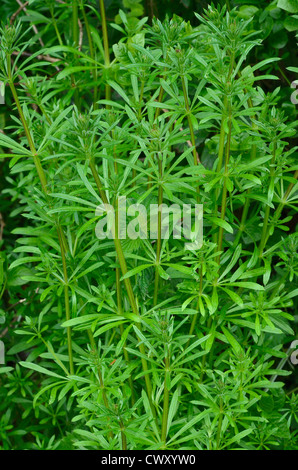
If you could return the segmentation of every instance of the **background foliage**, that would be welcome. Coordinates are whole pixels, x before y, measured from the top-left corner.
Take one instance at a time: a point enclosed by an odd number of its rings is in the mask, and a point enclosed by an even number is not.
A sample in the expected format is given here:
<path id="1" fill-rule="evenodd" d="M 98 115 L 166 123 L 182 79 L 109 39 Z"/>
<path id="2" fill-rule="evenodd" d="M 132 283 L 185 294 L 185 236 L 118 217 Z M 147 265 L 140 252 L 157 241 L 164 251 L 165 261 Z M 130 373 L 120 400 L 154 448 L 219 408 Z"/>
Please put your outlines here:
<path id="1" fill-rule="evenodd" d="M 193 0 L 172 1 L 108 0 L 104 2 L 36 0 L 25 3 L 3 0 L 1 8 L 0 80 L 5 84 L 6 101 L 0 108 L 0 335 L 5 347 L 5 364 L 0 367 L 0 444 L 2 449 L 297 449 L 297 368 L 290 360 L 292 342 L 297 338 L 297 245 L 297 104 L 292 83 L 297 77 L 298 0 L 205 2 Z M 204 245 L 197 252 L 184 252 L 184 240 L 97 240 L 95 233 L 97 204 L 109 201 L 116 207 L 119 196 L 126 195 L 131 203 L 204 203 Z"/>

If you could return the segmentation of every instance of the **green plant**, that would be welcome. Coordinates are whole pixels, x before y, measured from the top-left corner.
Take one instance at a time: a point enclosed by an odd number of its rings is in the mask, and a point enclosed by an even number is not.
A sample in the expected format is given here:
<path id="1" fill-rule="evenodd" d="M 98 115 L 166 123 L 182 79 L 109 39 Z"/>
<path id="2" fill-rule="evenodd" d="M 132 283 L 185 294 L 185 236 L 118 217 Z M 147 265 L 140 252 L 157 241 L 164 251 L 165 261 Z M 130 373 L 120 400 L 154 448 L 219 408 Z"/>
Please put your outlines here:
<path id="1" fill-rule="evenodd" d="M 0 382 L 8 392 L 0 406 L 6 410 L 0 423 L 1 448 L 84 449 L 297 449 L 297 405 L 295 382 L 289 361 L 289 345 L 295 338 L 295 311 L 297 292 L 297 168 L 296 123 L 281 106 L 281 88 L 274 88 L 273 66 L 280 58 L 270 56 L 256 63 L 250 61 L 262 41 L 252 19 L 243 19 L 243 10 L 210 6 L 196 17 L 197 27 L 179 17 L 152 20 L 152 25 L 120 10 L 116 23 L 110 24 L 119 35 L 117 43 L 111 43 L 103 1 L 98 13 L 92 3 L 75 2 L 72 17 L 66 7 L 49 2 L 45 8 L 37 0 L 36 9 L 27 19 L 35 24 L 42 10 L 42 33 L 32 37 L 32 31 L 15 22 L 1 26 L 0 79 L 10 88 L 13 111 L 10 124 L 0 133 L 1 157 L 9 167 L 2 196 L 15 202 L 17 223 L 11 230 L 16 242 L 9 243 L 9 231 L 4 227 L 5 252 L 1 250 L 0 283 L 7 330 L 4 335 L 8 365 L 1 369 Z M 176 239 L 172 223 L 168 239 L 162 236 L 163 207 L 159 212 L 155 240 L 150 239 L 147 226 L 144 237 L 122 239 L 114 228 L 109 239 L 98 239 L 95 228 L 105 214 L 97 208 L 110 203 L 118 217 L 123 196 L 140 211 L 140 204 L 149 210 L 151 204 L 204 205 L 204 235 L 201 249 L 185 250 L 186 237 Z M 126 218 L 141 230 L 142 220 L 136 212 Z M 72 25 L 71 34 L 60 29 L 64 15 Z M 92 23 L 100 18 L 102 38 Z M 11 427 L 23 419 L 25 423 L 16 430 Z M 77 34 L 81 23 L 83 40 Z M 132 1 L 123 6 L 132 9 Z"/>

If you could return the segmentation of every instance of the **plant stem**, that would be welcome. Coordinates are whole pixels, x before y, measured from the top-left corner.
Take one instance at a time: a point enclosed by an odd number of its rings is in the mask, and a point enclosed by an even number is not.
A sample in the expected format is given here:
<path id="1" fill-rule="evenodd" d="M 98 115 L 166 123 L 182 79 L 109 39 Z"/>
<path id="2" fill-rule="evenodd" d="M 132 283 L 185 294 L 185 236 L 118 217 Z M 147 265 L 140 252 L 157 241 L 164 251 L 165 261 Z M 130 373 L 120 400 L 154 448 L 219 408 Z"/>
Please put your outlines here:
<path id="1" fill-rule="evenodd" d="M 10 68 L 9 69 L 9 85 L 17 107 L 20 117 L 21 121 L 23 125 L 26 136 L 30 149 L 32 153 L 34 163 L 41 183 L 44 193 L 48 194 L 46 177 L 44 172 L 38 155 L 28 126 L 21 106 L 19 100 L 12 78 Z M 8 62 L 10 65 L 10 57 Z"/>
<path id="2" fill-rule="evenodd" d="M 199 158 L 196 149 L 195 136 L 194 131 L 193 124 L 191 120 L 191 113 L 189 105 L 189 101 L 186 84 L 184 75 L 181 75 L 182 85 L 183 92 L 186 110 L 187 118 L 190 132 L 192 147 L 193 145 L 193 153 L 194 165 L 198 165 Z"/>
<path id="3" fill-rule="evenodd" d="M 224 179 L 224 184 L 222 196 L 221 211 L 221 219 L 223 220 L 225 219 L 225 215 L 227 202 L 227 189 L 228 167 L 230 154 L 231 136 L 231 124 L 232 126 L 231 117 L 231 108 L 229 111 L 229 115 L 228 134 L 226 146 L 225 164 Z M 223 236 L 223 226 L 219 227 L 218 239 L 217 250 L 220 251 L 222 250 Z M 220 262 L 220 255 L 221 257 L 220 253 L 217 258 L 218 265 Z"/>
<path id="4" fill-rule="evenodd" d="M 72 3 L 72 19 L 73 37 L 73 41 L 76 48 L 78 45 L 79 39 L 78 20 L 78 0 L 73 0 Z"/>
<path id="5" fill-rule="evenodd" d="M 191 110 L 190 110 L 188 94 L 186 84 L 185 78 L 184 74 L 181 74 L 182 87 L 185 104 L 186 111 L 189 129 L 190 131 L 191 142 L 193 147 L 193 153 L 194 165 L 197 166 L 200 161 L 198 153 L 196 149 L 195 135 L 194 132 L 193 124 L 191 118 Z M 199 201 L 199 184 L 196 188 L 197 195 L 196 196 L 197 201 Z"/>
<path id="6" fill-rule="evenodd" d="M 69 295 L 68 279 L 67 268 L 65 248 L 64 245 L 61 224 L 57 227 L 60 249 L 61 253 L 63 270 L 64 282 L 65 309 L 66 321 L 70 320 L 71 318 L 70 312 Z M 74 366 L 73 361 L 72 344 L 71 331 L 71 327 L 67 327 L 67 338 L 68 352 L 70 367 L 70 374 L 74 376 Z"/>
<path id="7" fill-rule="evenodd" d="M 199 301 L 202 294 L 203 278 L 203 274 L 202 265 L 201 263 L 200 272 L 200 279 L 199 294 L 196 309 L 197 312 L 193 317 L 190 328 L 189 333 L 190 337 L 193 334 L 197 320 L 199 312 L 199 307 L 200 303 Z M 190 340 L 189 338 L 189 340 L 186 347 L 188 347 Z"/>
<path id="8" fill-rule="evenodd" d="M 158 235 L 156 249 L 156 256 L 155 279 L 154 288 L 153 307 L 157 304 L 158 295 L 159 279 L 159 272 L 158 268 L 160 263 L 161 245 L 161 239 L 162 217 L 162 212 L 163 190 L 162 183 L 163 182 L 159 181 L 158 196 Z M 159 174 L 160 180 L 162 177 L 162 161 L 159 154 L 158 158 Z"/>
<path id="9" fill-rule="evenodd" d="M 270 213 L 270 206 L 266 205 L 262 231 L 260 244 L 259 247 L 259 259 L 261 259 L 263 254 L 263 251 L 265 247 L 267 238 L 268 226 L 269 217 Z M 274 168 L 276 157 L 276 151 L 277 147 L 276 140 L 273 144 L 273 152 L 272 157 L 270 163 L 270 181 L 269 188 L 274 180 L 275 169 Z"/>
<path id="10" fill-rule="evenodd" d="M 56 19 L 54 15 L 54 11 L 53 7 L 50 8 L 50 12 L 52 20 L 52 21 L 60 46 L 63 46 L 63 42 L 58 28 L 57 25 Z"/>
<path id="11" fill-rule="evenodd" d="M 104 44 L 104 56 L 105 66 L 107 69 L 110 65 L 109 43 L 108 38 L 107 26 L 105 8 L 104 4 L 104 0 L 99 0 L 100 11 L 102 22 L 103 46 Z M 110 100 L 111 96 L 111 90 L 110 86 L 106 83 L 105 90 L 105 98 L 106 100 Z"/>
<path id="12" fill-rule="evenodd" d="M 216 445 L 216 449 L 219 450 L 219 446 L 220 442 L 221 433 L 223 418 L 223 414 L 221 410 L 219 417 L 217 430 Z M 222 400 L 221 398 L 220 405 L 220 409 L 222 406 Z"/>
<path id="13" fill-rule="evenodd" d="M 138 118 L 139 123 L 141 121 L 142 113 L 142 105 L 144 92 L 145 80 L 146 79 L 142 78 L 141 83 L 141 87 L 139 101 Z"/>
<path id="14" fill-rule="evenodd" d="M 247 196 L 246 198 L 243 209 L 239 229 L 235 238 L 234 242 L 234 246 L 237 246 L 239 242 L 243 232 L 245 229 L 245 225 L 250 205 L 250 200 Z M 255 160 L 256 156 L 257 148 L 255 143 L 251 146 L 250 159 L 251 162 Z M 252 122 L 252 129 L 256 131 L 258 128 L 254 121 L 255 117 L 253 114 L 251 118 Z M 248 97 L 248 105 L 252 110 L 253 106 L 252 99 Z M 251 191 L 251 189 L 248 189 L 246 194 L 248 195 Z M 244 92 L 247 93 L 247 91 L 245 88 Z"/>
<path id="15" fill-rule="evenodd" d="M 219 174 L 222 168 L 224 151 L 225 141 L 225 122 L 231 103 L 229 102 L 227 92 L 224 97 L 223 107 L 222 111 L 220 131 L 219 146 L 218 155 L 217 174 Z M 229 68 L 226 83 L 228 87 L 230 85 L 230 81 L 231 75 L 233 71 L 234 65 L 234 53 L 232 53 L 230 60 L 230 66 Z M 220 187 L 217 187 L 215 193 L 215 202 L 214 217 L 217 217 L 218 208 L 217 207 L 217 201 L 219 197 L 220 191 Z M 213 242 L 215 243 L 217 242 L 217 238 L 215 230 L 215 224 L 213 224 L 212 230 L 214 231 L 213 238 Z"/>
<path id="16" fill-rule="evenodd" d="M 101 391 L 104 404 L 107 409 L 109 409 L 109 405 L 106 393 L 104 382 L 101 371 L 100 364 L 98 364 L 97 367 L 97 373 Z M 89 338 L 93 354 L 95 357 L 98 354 L 96 345 L 92 331 L 89 328 L 87 331 Z M 112 431 L 110 431 L 109 436 L 112 439 L 114 437 Z"/>
<path id="17" fill-rule="evenodd" d="M 162 442 L 165 447 L 168 430 L 167 427 L 168 422 L 169 404 L 169 394 L 168 383 L 170 379 L 170 359 L 169 354 L 168 345 L 166 345 L 165 366 L 164 390 L 163 405 L 162 426 L 161 436 L 161 440 Z"/>
<path id="18" fill-rule="evenodd" d="M 88 42 L 89 46 L 90 56 L 94 61 L 95 58 L 95 54 L 92 37 L 89 23 L 87 15 L 85 10 L 84 3 L 82 0 L 81 4 L 81 8 L 87 34 Z M 97 85 L 94 86 L 93 103 L 94 109 L 97 109 L 97 99 L 98 89 Z M 93 70 L 92 68 L 92 73 L 94 82 L 98 81 L 97 80 L 97 70 L 95 67 Z"/>
<path id="19" fill-rule="evenodd" d="M 14 85 L 11 70 L 10 56 L 8 55 L 7 60 L 8 80 L 10 88 L 14 98 L 27 139 L 30 149 L 32 153 L 34 162 L 42 187 L 43 191 L 46 196 L 48 195 L 47 182 L 45 174 L 37 152 L 26 120 L 20 103 L 16 89 Z M 57 224 L 57 230 L 61 253 L 62 259 L 64 278 L 65 309 L 66 316 L 66 320 L 70 320 L 69 294 L 68 291 L 68 282 L 66 262 L 65 249 L 66 244 L 64 234 L 60 225 L 61 224 Z M 73 376 L 74 372 L 72 349 L 71 328 L 67 326 L 67 338 L 68 352 L 70 367 L 70 372 Z"/>
<path id="20" fill-rule="evenodd" d="M 148 366 L 146 358 L 145 360 L 146 354 L 145 348 L 143 342 L 140 342 L 139 347 L 140 352 L 142 356 L 141 358 L 142 366 L 145 378 L 146 387 L 148 398 L 152 412 L 155 419 L 156 417 L 156 412 L 152 400 L 152 389 L 151 380 L 148 373 Z M 128 273 L 125 257 L 122 248 L 121 243 L 118 237 L 118 233 L 112 233 L 112 234 L 121 270 L 123 277 Z M 140 316 L 130 280 L 129 278 L 125 278 L 124 283 L 132 310 L 134 314 L 140 318 Z M 102 187 L 100 179 L 95 166 L 94 160 L 90 159 L 89 165 L 99 192 L 104 204 L 108 204 L 108 200 L 104 191 Z M 141 332 L 141 323 L 138 324 L 138 325 Z"/>
<path id="21" fill-rule="evenodd" d="M 52 123 L 52 121 L 48 115 L 46 111 L 44 106 L 43 106 L 39 101 L 38 106 L 41 112 L 45 117 L 49 125 L 53 124 Z"/>
<path id="22" fill-rule="evenodd" d="M 106 408 L 109 408 L 107 397 L 106 393 L 103 379 L 100 367 L 98 364 L 97 368 L 97 372 L 101 390 L 102 392 L 103 401 Z M 93 334 L 92 333 L 90 329 L 87 330 L 93 353 L 97 355 L 97 349 Z"/>
<path id="23" fill-rule="evenodd" d="M 115 271 L 116 275 L 116 286 L 117 300 L 117 304 L 118 314 L 122 316 L 123 310 L 122 306 L 121 287 L 121 283 L 120 279 L 121 275 L 120 273 L 120 269 L 117 267 Z M 130 375 L 128 380 L 131 391 L 131 400 L 133 406 L 135 402 L 135 400 L 134 388 L 133 383 L 132 376 Z M 126 363 L 129 364 L 130 362 L 129 355 L 126 349 L 126 340 L 123 345 L 123 353 Z M 115 215 L 116 225 L 115 230 L 117 234 L 118 232 L 118 200 L 117 198 L 116 205 L 116 211 Z M 124 333 L 124 329 L 123 325 L 120 325 L 120 333 L 122 337 Z"/>
<path id="24" fill-rule="evenodd" d="M 160 103 L 161 103 L 163 97 L 164 91 L 161 85 L 160 88 L 158 99 L 157 102 Z M 151 175 L 149 172 L 148 177 L 147 189 L 150 189 L 152 186 L 152 180 Z M 162 108 L 156 108 L 154 119 L 154 121 L 155 123 L 158 118 L 160 113 L 160 109 Z M 151 164 L 149 160 L 148 159 L 148 165 L 150 169 L 151 165 Z"/>
<path id="25" fill-rule="evenodd" d="M 119 421 L 121 433 L 122 450 L 127 450 L 127 443 L 126 436 L 124 432 L 124 426 L 122 420 L 120 419 Z"/>

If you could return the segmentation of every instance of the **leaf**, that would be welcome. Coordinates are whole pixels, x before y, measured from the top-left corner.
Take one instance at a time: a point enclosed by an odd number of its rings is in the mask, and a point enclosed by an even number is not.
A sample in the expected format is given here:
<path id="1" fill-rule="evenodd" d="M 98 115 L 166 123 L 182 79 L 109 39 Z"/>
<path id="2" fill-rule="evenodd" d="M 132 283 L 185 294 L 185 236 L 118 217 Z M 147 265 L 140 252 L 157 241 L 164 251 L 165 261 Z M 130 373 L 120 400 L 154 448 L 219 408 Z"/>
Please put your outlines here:
<path id="1" fill-rule="evenodd" d="M 267 259 L 265 257 L 264 262 L 265 266 L 265 270 L 263 276 L 263 283 L 265 287 L 268 283 L 270 278 L 271 272 L 271 262 Z"/>
<path id="2" fill-rule="evenodd" d="M 138 84 L 138 80 L 136 75 L 132 74 L 131 77 L 131 82 L 134 95 L 135 101 L 138 102 L 139 100 L 139 93 Z"/>
<path id="3" fill-rule="evenodd" d="M 86 205 L 90 207 L 95 210 L 97 206 L 95 204 L 81 198 L 64 193 L 51 193 L 51 196 L 62 200 L 66 200 L 75 202 Z M 50 211 L 48 212 L 52 212 L 54 211 Z M 58 209 L 61 210 L 61 208 Z"/>
<path id="4" fill-rule="evenodd" d="M 164 263 L 165 265 L 176 270 L 185 274 L 191 275 L 193 274 L 193 270 L 190 268 L 189 267 L 177 264 L 172 264 Z"/>
<path id="5" fill-rule="evenodd" d="M 132 269 L 133 270 L 128 271 L 126 274 L 121 277 L 121 280 L 123 280 L 135 275 L 144 270 L 152 266 L 152 264 L 144 264 Z"/>
<path id="6" fill-rule="evenodd" d="M 242 349 L 240 345 L 234 337 L 226 328 L 222 326 L 222 330 L 226 338 L 236 353 L 239 354 Z"/>
<path id="7" fill-rule="evenodd" d="M 274 48 L 279 49 L 281 49 L 285 47 L 288 41 L 288 37 L 287 33 L 283 30 L 281 31 L 279 31 L 274 34 L 271 35 L 271 44 Z M 262 77 L 258 77 L 259 80 Z"/>
<path id="8" fill-rule="evenodd" d="M 210 351 L 212 346 L 215 339 L 216 331 L 216 322 L 213 321 L 211 327 L 211 328 L 209 331 L 209 337 L 207 341 L 206 340 L 205 349 L 208 353 Z"/>
<path id="9" fill-rule="evenodd" d="M 126 101 L 128 105 L 132 106 L 132 104 L 130 100 L 125 92 L 116 82 L 112 81 L 108 81 L 108 83 L 124 100 L 125 101 Z"/>
<path id="10" fill-rule="evenodd" d="M 266 413 L 270 413 L 274 408 L 274 400 L 272 396 L 263 396 L 259 402 L 260 403 L 258 403 L 262 410 L 266 412 Z"/>
<path id="11" fill-rule="evenodd" d="M 117 356 L 121 353 L 123 349 L 129 333 L 132 327 L 132 325 L 129 325 L 124 331 L 121 336 L 121 338 L 116 347 L 115 354 Z"/>
<path id="12" fill-rule="evenodd" d="M 98 194 L 95 190 L 91 184 L 84 171 L 84 167 L 78 163 L 77 164 L 77 170 L 81 179 L 88 190 L 92 196 L 96 199 L 101 203 L 102 203 L 101 199 Z"/>
<path id="13" fill-rule="evenodd" d="M 260 388 L 277 389 L 281 388 L 285 385 L 284 384 L 283 382 L 272 382 L 268 380 L 261 380 L 248 385 L 247 384 L 247 388 Z"/>
<path id="14" fill-rule="evenodd" d="M 100 314 L 88 314 L 90 315 L 86 315 L 68 320 L 62 323 L 61 325 L 63 328 L 66 327 L 71 327 L 79 325 L 83 325 L 83 324 L 91 322 L 97 319 L 99 320 L 101 318 Z"/>
<path id="15" fill-rule="evenodd" d="M 186 356 L 195 348 L 204 342 L 207 341 L 210 335 L 209 334 L 207 335 L 202 337 L 197 340 L 187 348 L 173 361 L 173 365 L 175 364 L 176 367 L 184 363 L 186 359 L 182 359 Z"/>
<path id="16" fill-rule="evenodd" d="M 284 23 L 284 27 L 289 31 L 291 32 L 296 31 L 298 30 L 298 15 L 292 15 L 294 16 L 289 16 L 285 19 Z"/>
<path id="17" fill-rule="evenodd" d="M 278 7 L 285 10 L 290 13 L 298 13 L 298 0 L 278 0 L 277 7 Z"/>
<path id="18" fill-rule="evenodd" d="M 243 302 L 240 296 L 235 292 L 225 287 L 221 287 L 222 290 L 226 292 L 235 303 L 240 306 L 243 306 Z"/>
<path id="19" fill-rule="evenodd" d="M 32 156 L 32 153 L 9 137 L 4 134 L 0 133 L 0 145 L 1 145 L 14 151 L 17 155 L 20 154 L 20 156 Z M 8 154 L 4 154 L 5 157 L 9 157 L 14 155 Z"/>
<path id="20" fill-rule="evenodd" d="M 33 257 L 27 256 L 29 257 L 23 257 L 18 259 L 11 263 L 11 264 L 9 267 L 10 270 L 14 268 L 23 264 L 39 261 L 41 261 L 41 257 L 39 256 L 31 256 Z"/>
<path id="21" fill-rule="evenodd" d="M 221 449 L 226 447 L 230 447 L 234 442 L 238 442 L 245 437 L 250 434 L 253 430 L 254 429 L 250 428 L 236 434 L 233 438 L 229 439 L 222 447 L 221 445 Z"/>
<path id="22" fill-rule="evenodd" d="M 179 398 L 179 394 L 178 389 L 176 389 L 173 395 L 169 409 L 168 415 L 167 428 L 167 435 L 169 433 L 173 419 L 178 409 Z"/>
<path id="23" fill-rule="evenodd" d="M 93 70 L 97 68 L 96 66 L 89 66 L 83 65 L 85 66 L 71 66 L 67 67 L 58 74 L 57 79 L 57 80 L 61 80 L 69 76 L 78 72 L 89 70 Z"/>
<path id="24" fill-rule="evenodd" d="M 5 374 L 10 372 L 14 369 L 11 367 L 0 367 L 0 374 Z"/>
<path id="25" fill-rule="evenodd" d="M 100 328 L 94 333 L 94 337 L 96 337 L 105 332 L 111 329 L 121 325 L 127 322 L 127 320 L 122 320 L 118 321 L 112 321 L 108 324 Z"/>
<path id="26" fill-rule="evenodd" d="M 234 266 L 238 260 L 240 256 L 241 252 L 242 246 L 241 244 L 238 244 L 235 250 L 231 260 L 230 262 L 221 275 L 218 280 L 220 283 L 220 280 L 224 278 L 231 270 Z"/>
<path id="27" fill-rule="evenodd" d="M 31 370 L 33 370 L 42 374 L 49 375 L 49 376 L 61 379 L 65 379 L 65 377 L 64 377 L 46 369 L 43 367 L 33 363 L 29 362 L 22 361 L 21 360 L 20 365 Z"/>
<path id="28" fill-rule="evenodd" d="M 192 427 L 200 421 L 211 412 L 207 409 L 208 410 L 205 410 L 193 418 L 187 423 L 170 439 L 167 444 L 169 445 L 170 443 L 175 442 L 180 435 L 184 433 L 190 428 Z"/>
<path id="29" fill-rule="evenodd" d="M 166 93 L 170 96 L 176 101 L 177 101 L 177 97 L 175 93 L 171 88 L 169 84 L 163 79 L 161 79 L 160 82 L 162 87 Z"/>
<path id="30" fill-rule="evenodd" d="M 214 224 L 219 226 L 223 228 L 228 232 L 231 233 L 233 233 L 233 229 L 229 223 L 222 219 L 214 217 L 210 217 L 209 220 Z"/>
<path id="31" fill-rule="evenodd" d="M 20 352 L 26 351 L 34 346 L 39 344 L 39 342 L 38 340 L 34 340 L 29 343 L 26 341 L 19 342 L 16 344 L 11 348 L 9 350 L 7 353 L 7 355 L 14 355 Z"/>
<path id="32" fill-rule="evenodd" d="M 253 282 L 234 282 L 230 284 L 230 286 L 234 286 L 242 288 L 246 288 L 254 290 L 260 291 L 264 290 L 264 287 L 257 283 Z"/>
<path id="33" fill-rule="evenodd" d="M 148 396 L 144 390 L 143 389 L 141 393 L 143 402 L 147 417 L 148 417 L 151 425 L 159 441 L 159 432 L 157 428 L 155 418 L 152 411 L 148 397 Z"/>

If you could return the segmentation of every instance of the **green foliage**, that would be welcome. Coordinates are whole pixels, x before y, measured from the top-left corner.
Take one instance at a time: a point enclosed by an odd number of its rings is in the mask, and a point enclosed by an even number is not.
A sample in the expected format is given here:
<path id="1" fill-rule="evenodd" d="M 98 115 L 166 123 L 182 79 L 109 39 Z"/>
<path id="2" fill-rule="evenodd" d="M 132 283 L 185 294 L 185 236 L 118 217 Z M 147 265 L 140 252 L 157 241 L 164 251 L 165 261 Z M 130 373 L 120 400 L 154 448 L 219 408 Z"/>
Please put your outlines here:
<path id="1" fill-rule="evenodd" d="M 290 100 L 290 87 L 278 79 L 287 75 L 288 57 L 279 57 L 295 30 L 295 0 L 272 2 L 262 11 L 261 2 L 238 2 L 239 8 L 206 5 L 187 21 L 189 2 L 184 0 L 185 20 L 174 14 L 163 19 L 142 17 L 146 3 L 123 0 L 115 13 L 111 1 L 105 5 L 115 22 L 107 24 L 104 10 L 97 11 L 96 2 L 72 2 L 77 8 L 79 23 L 64 3 L 35 1 L 13 18 L 7 2 L 1 7 L 11 21 L 1 25 L 0 80 L 5 83 L 7 99 L 0 136 L 1 194 L 0 221 L 0 335 L 5 347 L 5 364 L 0 367 L 0 444 L 2 449 L 184 449 L 197 450 L 232 449 L 298 449 L 297 374 L 290 358 L 297 325 L 298 264 L 297 245 L 298 164 L 296 107 Z M 99 205 L 109 203 L 117 210 L 122 195 L 132 204 L 143 204 L 148 210 L 151 204 L 204 204 L 204 239 L 201 249 L 185 250 L 185 238 L 164 238 L 158 221 L 156 240 L 142 239 L 96 238 L 96 227 L 102 216 L 97 210 Z"/>

